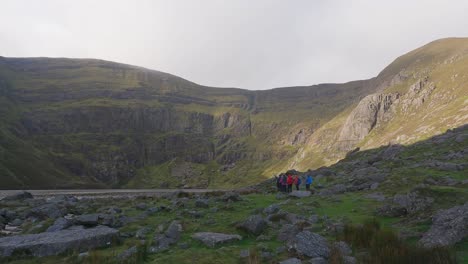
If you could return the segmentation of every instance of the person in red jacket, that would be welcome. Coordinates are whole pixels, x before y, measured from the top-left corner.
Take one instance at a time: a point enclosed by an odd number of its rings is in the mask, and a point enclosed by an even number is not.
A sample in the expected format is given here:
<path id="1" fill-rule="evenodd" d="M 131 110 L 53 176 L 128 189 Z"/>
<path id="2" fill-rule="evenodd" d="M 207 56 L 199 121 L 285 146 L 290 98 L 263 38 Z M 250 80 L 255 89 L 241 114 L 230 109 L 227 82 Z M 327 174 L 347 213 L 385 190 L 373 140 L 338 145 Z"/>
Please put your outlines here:
<path id="1" fill-rule="evenodd" d="M 292 186 L 294 181 L 292 175 L 290 174 L 288 174 L 287 181 L 288 189 L 288 193 L 292 192 Z"/>

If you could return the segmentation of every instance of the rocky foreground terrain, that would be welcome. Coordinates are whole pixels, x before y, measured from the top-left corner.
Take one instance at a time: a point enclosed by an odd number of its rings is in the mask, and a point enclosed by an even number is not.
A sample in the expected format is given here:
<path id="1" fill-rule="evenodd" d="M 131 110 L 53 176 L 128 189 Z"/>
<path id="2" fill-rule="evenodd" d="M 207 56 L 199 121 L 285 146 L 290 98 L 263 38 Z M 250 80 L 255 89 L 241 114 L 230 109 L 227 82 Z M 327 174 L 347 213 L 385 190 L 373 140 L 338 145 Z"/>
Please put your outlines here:
<path id="1" fill-rule="evenodd" d="M 280 263 L 284 264 L 299 263 L 468 263 L 468 126 L 463 126 L 409 146 L 392 145 L 370 150 L 349 152 L 345 159 L 330 167 L 324 167 L 310 172 L 315 178 L 312 191 L 295 191 L 290 194 L 277 193 L 274 178 L 251 187 L 230 191 L 216 191 L 205 193 L 175 192 L 156 197 L 82 198 L 61 195 L 40 199 L 24 191 L 0 200 L 0 254 L 2 262 L 21 263 Z"/>

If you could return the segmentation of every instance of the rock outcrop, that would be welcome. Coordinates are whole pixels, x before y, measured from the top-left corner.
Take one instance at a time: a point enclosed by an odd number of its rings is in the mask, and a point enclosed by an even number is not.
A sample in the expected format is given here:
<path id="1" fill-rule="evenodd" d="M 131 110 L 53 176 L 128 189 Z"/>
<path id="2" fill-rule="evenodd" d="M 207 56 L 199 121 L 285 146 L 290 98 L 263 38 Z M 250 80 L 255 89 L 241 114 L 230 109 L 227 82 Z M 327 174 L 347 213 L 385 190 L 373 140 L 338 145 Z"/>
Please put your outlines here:
<path id="1" fill-rule="evenodd" d="M 468 236 L 468 203 L 463 204 L 465 205 L 460 206 L 456 206 L 452 208 L 446 210 L 442 210 L 435 214 L 432 218 L 432 225 L 429 231 L 426 232 L 421 240 L 419 241 L 421 245 L 428 248 L 444 246 L 449 246 L 454 244 L 460 241 Z"/>
<path id="2" fill-rule="evenodd" d="M 228 234 L 219 233 L 207 232 L 198 232 L 200 233 L 195 233 L 192 237 L 192 238 L 201 242 L 207 246 L 210 247 L 214 247 L 223 244 L 235 241 L 241 240 L 243 238 L 242 237 L 238 235 Z"/>
<path id="3" fill-rule="evenodd" d="M 115 229 L 103 226 L 100 226 L 88 229 L 80 228 L 71 229 L 54 232 L 50 232 L 28 235 L 23 235 L 0 238 L 0 256 L 7 257 L 16 254 L 30 255 L 31 256 L 39 257 L 55 255 L 68 251 L 76 251 L 80 252 L 100 247 L 108 246 L 114 241 L 119 238 L 119 232 Z"/>
<path id="4" fill-rule="evenodd" d="M 347 118 L 339 135 L 338 141 L 342 144 L 344 149 L 351 150 L 355 144 L 364 139 L 370 132 L 370 131 L 380 123 L 388 120 L 392 117 L 394 109 L 392 108 L 392 104 L 401 96 L 397 93 L 391 94 L 376 94 L 370 95 L 361 100 L 358 105 Z"/>

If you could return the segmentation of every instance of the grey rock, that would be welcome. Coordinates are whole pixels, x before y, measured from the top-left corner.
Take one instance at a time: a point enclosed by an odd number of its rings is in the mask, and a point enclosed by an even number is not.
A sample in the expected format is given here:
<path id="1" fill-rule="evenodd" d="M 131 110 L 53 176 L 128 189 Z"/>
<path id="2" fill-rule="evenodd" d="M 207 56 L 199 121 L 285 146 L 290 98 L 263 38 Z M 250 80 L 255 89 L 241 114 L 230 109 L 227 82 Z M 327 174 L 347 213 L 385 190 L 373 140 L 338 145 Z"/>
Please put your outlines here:
<path id="1" fill-rule="evenodd" d="M 66 210 L 60 207 L 56 204 L 51 203 L 47 203 L 36 207 L 32 209 L 31 208 L 30 216 L 33 216 L 38 217 L 43 219 L 46 218 L 55 219 L 63 216 L 66 215 Z"/>
<path id="2" fill-rule="evenodd" d="M 454 244 L 460 241 L 464 238 L 468 236 L 468 202 L 461 206 L 456 206 L 446 210 L 442 210 L 435 214 L 432 218 L 432 225 L 430 229 L 423 236 L 419 243 L 425 247 L 430 248 L 440 246 L 449 246 Z"/>
<path id="3" fill-rule="evenodd" d="M 237 192 L 229 192 L 220 197 L 220 200 L 226 202 L 235 202 L 243 200 Z"/>
<path id="4" fill-rule="evenodd" d="M 8 257 L 18 252 L 24 253 L 32 256 L 39 257 L 55 255 L 71 250 L 80 252 L 108 245 L 120 236 L 118 230 L 103 226 L 98 226 L 98 227 L 87 229 L 70 229 L 53 232 L 48 232 L 30 235 L 23 235 L 0 238 L 0 255 L 4 257 Z"/>
<path id="5" fill-rule="evenodd" d="M 309 191 L 294 191 L 290 193 L 289 196 L 299 198 L 309 197 L 311 194 L 311 192 Z"/>
<path id="6" fill-rule="evenodd" d="M 169 249 L 170 246 L 174 243 L 172 239 L 166 237 L 165 235 L 161 234 L 156 234 L 154 238 L 154 246 L 150 247 L 149 251 L 152 253 L 156 253 Z"/>
<path id="7" fill-rule="evenodd" d="M 273 204 L 271 205 L 270 205 L 263 210 L 263 213 L 268 215 L 276 213 L 280 210 L 280 208 L 277 204 Z"/>
<path id="8" fill-rule="evenodd" d="M 381 193 L 370 193 L 372 194 L 368 194 L 364 196 L 364 197 L 374 200 L 381 202 L 385 201 L 386 197 Z"/>
<path id="9" fill-rule="evenodd" d="M 207 208 L 209 207 L 209 203 L 208 200 L 204 199 L 197 199 L 195 202 L 195 207 L 200 208 Z"/>
<path id="10" fill-rule="evenodd" d="M 378 182 L 374 182 L 376 183 L 373 183 L 370 185 L 370 189 L 373 190 L 377 189 L 379 187 L 379 183 Z"/>
<path id="11" fill-rule="evenodd" d="M 140 210 L 144 210 L 147 209 L 147 205 L 144 203 L 139 203 L 134 207 Z"/>
<path id="12" fill-rule="evenodd" d="M 151 207 L 146 210 L 146 211 L 149 215 L 153 215 L 160 211 L 161 210 L 157 207 Z"/>
<path id="13" fill-rule="evenodd" d="M 119 254 L 117 257 L 120 260 L 127 260 L 132 257 L 136 255 L 138 251 L 137 247 L 135 246 L 132 247 Z"/>
<path id="14" fill-rule="evenodd" d="M 18 219 L 13 220 L 10 224 L 10 225 L 15 226 L 20 226 L 22 225 L 24 221 L 20 219 L 16 218 Z"/>
<path id="15" fill-rule="evenodd" d="M 288 224 L 284 224 L 279 231 L 277 239 L 280 241 L 288 241 L 294 239 L 295 236 L 301 231 L 296 225 Z"/>
<path id="16" fill-rule="evenodd" d="M 389 205 L 388 204 L 381 207 L 376 210 L 376 214 L 380 216 L 393 217 L 402 217 L 407 215 L 408 213 L 406 208 L 399 206 L 397 206 Z"/>
<path id="17" fill-rule="evenodd" d="M 97 226 L 99 223 L 99 214 L 86 214 L 84 215 L 80 215 L 75 218 L 75 222 L 79 225 L 90 226 Z"/>
<path id="18" fill-rule="evenodd" d="M 166 237 L 173 240 L 174 243 L 178 241 L 180 239 L 183 228 L 179 221 L 172 221 L 165 233 Z"/>
<path id="19" fill-rule="evenodd" d="M 257 235 L 257 236 L 261 234 L 267 227 L 267 223 L 263 218 L 261 215 L 254 215 L 249 217 L 244 221 L 238 225 L 239 228 L 251 234 Z"/>
<path id="20" fill-rule="evenodd" d="M 214 247 L 223 244 L 241 240 L 242 238 L 241 236 L 237 235 L 219 233 L 207 232 L 200 232 L 192 235 L 192 238 L 201 242 L 204 244 L 209 247 Z"/>
<path id="21" fill-rule="evenodd" d="M 109 214 L 118 214 L 122 213 L 122 209 L 121 209 L 117 207 L 111 207 L 109 208 L 105 211 Z"/>
<path id="22" fill-rule="evenodd" d="M 430 207 L 434 200 L 433 198 L 427 197 L 422 197 L 418 196 L 415 192 L 410 192 L 412 193 L 404 194 L 396 194 L 393 199 L 393 203 L 398 205 L 404 208 L 409 212 L 407 213 L 413 213 L 425 210 L 429 207 Z"/>
<path id="23" fill-rule="evenodd" d="M 321 257 L 328 258 L 330 250 L 327 240 L 323 237 L 318 234 L 307 231 L 302 231 L 295 236 L 292 240 L 288 241 L 288 247 L 295 249 L 299 253 L 312 258 L 317 257 Z"/>
<path id="24" fill-rule="evenodd" d="M 180 243 L 178 244 L 179 248 L 184 249 L 189 249 L 190 247 L 191 246 L 187 243 Z"/>
<path id="25" fill-rule="evenodd" d="M 2 199 L 4 201 L 12 201 L 28 199 L 33 199 L 33 195 L 30 193 L 25 191 L 21 191 L 23 192 L 20 192 L 7 196 Z"/>
<path id="26" fill-rule="evenodd" d="M 135 236 L 137 238 L 141 239 L 145 239 L 147 235 L 151 232 L 151 228 L 147 227 L 144 227 L 140 228 L 140 229 L 136 231 Z"/>
<path id="27" fill-rule="evenodd" d="M 320 257 L 317 257 L 310 259 L 309 262 L 311 264 L 328 264 L 327 260 L 324 258 Z"/>
<path id="28" fill-rule="evenodd" d="M 351 256 L 344 256 L 343 259 L 342 263 L 345 264 L 356 264 L 357 262 L 356 258 Z"/>
<path id="29" fill-rule="evenodd" d="M 341 241 L 333 243 L 333 247 L 337 250 L 339 251 L 342 256 L 348 256 L 352 254 L 352 251 L 350 247 L 347 243 L 343 241 Z"/>
<path id="30" fill-rule="evenodd" d="M 46 232 L 55 232 L 66 229 L 67 228 L 71 226 L 72 226 L 73 222 L 69 220 L 64 218 L 59 218 L 55 220 L 54 224 L 47 229 Z"/>
<path id="31" fill-rule="evenodd" d="M 250 250 L 248 249 L 244 249 L 246 250 L 241 250 L 240 254 L 240 258 L 246 258 L 250 257 Z"/>
<path id="32" fill-rule="evenodd" d="M 300 259 L 294 258 L 290 258 L 286 260 L 284 260 L 279 262 L 279 264 L 302 264 L 302 261 Z"/>

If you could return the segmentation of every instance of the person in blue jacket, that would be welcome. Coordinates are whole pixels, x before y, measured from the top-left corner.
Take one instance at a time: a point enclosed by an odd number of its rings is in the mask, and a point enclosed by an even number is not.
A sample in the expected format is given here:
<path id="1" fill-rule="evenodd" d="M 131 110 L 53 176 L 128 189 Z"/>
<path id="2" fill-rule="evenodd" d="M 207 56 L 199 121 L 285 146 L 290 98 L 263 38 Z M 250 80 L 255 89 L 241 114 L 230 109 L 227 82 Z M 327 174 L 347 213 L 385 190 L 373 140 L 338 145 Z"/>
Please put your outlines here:
<path id="1" fill-rule="evenodd" d="M 313 179 L 311 175 L 309 174 L 308 173 L 306 180 L 305 185 L 306 183 L 306 190 L 310 191 L 310 187 L 313 182 Z"/>

